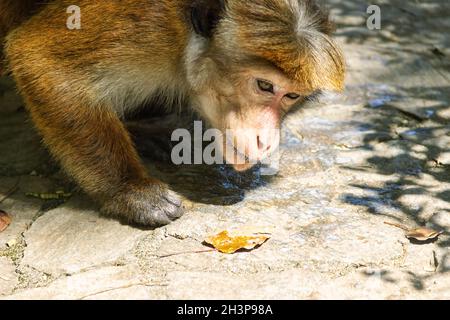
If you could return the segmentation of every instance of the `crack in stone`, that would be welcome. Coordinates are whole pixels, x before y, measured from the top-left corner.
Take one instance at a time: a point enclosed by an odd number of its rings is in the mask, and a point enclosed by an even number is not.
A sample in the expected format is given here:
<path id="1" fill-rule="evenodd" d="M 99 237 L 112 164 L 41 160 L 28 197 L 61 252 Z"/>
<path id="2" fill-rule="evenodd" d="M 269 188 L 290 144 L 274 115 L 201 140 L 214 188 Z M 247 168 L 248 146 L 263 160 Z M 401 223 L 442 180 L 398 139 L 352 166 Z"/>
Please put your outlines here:
<path id="1" fill-rule="evenodd" d="M 166 283 L 155 284 L 145 283 L 135 283 L 123 286 L 106 289 L 96 292 L 83 296 L 77 299 L 78 300 L 84 300 L 101 294 L 115 291 L 139 286 L 148 287 L 166 287 L 170 284 Z"/>

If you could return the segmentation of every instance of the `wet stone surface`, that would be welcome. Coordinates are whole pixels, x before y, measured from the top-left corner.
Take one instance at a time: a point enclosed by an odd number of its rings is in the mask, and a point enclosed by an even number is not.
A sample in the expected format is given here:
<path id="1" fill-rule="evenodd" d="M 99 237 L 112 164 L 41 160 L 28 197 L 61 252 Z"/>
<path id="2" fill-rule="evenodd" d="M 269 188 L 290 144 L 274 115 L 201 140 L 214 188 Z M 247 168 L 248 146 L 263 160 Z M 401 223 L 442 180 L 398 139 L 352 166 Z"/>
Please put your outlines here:
<path id="1" fill-rule="evenodd" d="M 262 176 L 259 169 L 239 175 L 226 166 L 171 166 L 163 155 L 169 144 L 162 138 L 149 139 L 143 126 L 135 128 L 138 147 L 150 170 L 185 198 L 187 212 L 181 219 L 166 227 L 154 230 L 141 230 L 99 216 L 97 208 L 62 174 L 41 145 L 39 136 L 35 133 L 10 80 L 0 79 L 0 208 L 13 216 L 11 227 L 0 234 L 0 297 L 7 299 L 162 299 L 216 298 L 277 299 L 358 299 L 450 298 L 450 70 L 449 22 L 446 13 L 450 9 L 447 1 L 430 1 L 420 4 L 408 4 L 403 1 L 379 1 L 383 14 L 383 29 L 370 32 L 365 26 L 366 1 L 331 1 L 329 3 L 338 25 L 337 37 L 346 54 L 348 69 L 347 89 L 344 95 L 327 95 L 302 107 L 287 118 L 283 128 L 282 156 L 278 176 Z M 229 255 L 204 251 L 203 239 L 210 233 L 239 226 L 271 228 L 273 237 L 257 250 Z M 418 245 L 406 240 L 403 230 L 384 224 L 386 220 L 410 227 L 425 226 L 445 231 L 436 241 Z M 63 204 L 27 197 L 27 193 L 53 192 L 61 189 L 74 192 L 73 197 Z"/>

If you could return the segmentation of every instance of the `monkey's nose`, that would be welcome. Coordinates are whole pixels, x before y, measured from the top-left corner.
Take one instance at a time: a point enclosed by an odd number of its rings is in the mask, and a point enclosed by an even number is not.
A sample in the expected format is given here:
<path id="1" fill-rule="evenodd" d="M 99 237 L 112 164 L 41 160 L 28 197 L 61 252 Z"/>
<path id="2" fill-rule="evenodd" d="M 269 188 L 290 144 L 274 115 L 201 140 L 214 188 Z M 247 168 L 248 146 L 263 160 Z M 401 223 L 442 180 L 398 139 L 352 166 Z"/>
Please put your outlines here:
<path id="1" fill-rule="evenodd" d="M 262 140 L 260 136 L 257 136 L 257 142 L 258 148 L 260 152 L 265 152 L 271 149 L 271 145 L 266 143 L 266 142 Z"/>

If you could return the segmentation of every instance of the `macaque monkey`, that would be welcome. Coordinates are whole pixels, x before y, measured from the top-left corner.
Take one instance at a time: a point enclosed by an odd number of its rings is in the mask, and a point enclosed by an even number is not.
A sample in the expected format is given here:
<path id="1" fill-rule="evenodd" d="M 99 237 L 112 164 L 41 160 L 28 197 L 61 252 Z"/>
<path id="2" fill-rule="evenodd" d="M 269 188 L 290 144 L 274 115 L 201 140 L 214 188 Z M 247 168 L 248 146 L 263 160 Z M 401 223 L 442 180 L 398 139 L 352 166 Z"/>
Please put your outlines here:
<path id="1" fill-rule="evenodd" d="M 233 141 L 236 153 L 257 154 L 259 160 L 279 146 L 275 138 L 257 133 L 268 128 L 279 128 L 284 114 L 305 97 L 322 90 L 342 91 L 344 79 L 344 64 L 341 52 L 331 37 L 332 27 L 327 13 L 312 0 L 196 0 L 52 0 L 48 1 L 2 0 L 0 5 L 1 31 L 6 34 L 4 51 L 9 70 L 14 78 L 35 124 L 49 150 L 85 192 L 98 202 L 103 213 L 145 226 L 159 226 L 167 224 L 181 216 L 183 211 L 179 198 L 161 182 L 151 177 L 142 164 L 122 120 L 128 114 L 156 95 L 163 97 L 168 106 L 192 107 L 211 127 L 224 131 L 228 129 L 253 128 L 254 134 L 238 136 Z M 81 29 L 72 30 L 67 27 L 67 7 L 77 5 L 81 13 Z M 236 170 L 246 170 L 251 165 L 236 165 Z M 237 150 L 239 145 L 249 146 L 244 150 Z"/>

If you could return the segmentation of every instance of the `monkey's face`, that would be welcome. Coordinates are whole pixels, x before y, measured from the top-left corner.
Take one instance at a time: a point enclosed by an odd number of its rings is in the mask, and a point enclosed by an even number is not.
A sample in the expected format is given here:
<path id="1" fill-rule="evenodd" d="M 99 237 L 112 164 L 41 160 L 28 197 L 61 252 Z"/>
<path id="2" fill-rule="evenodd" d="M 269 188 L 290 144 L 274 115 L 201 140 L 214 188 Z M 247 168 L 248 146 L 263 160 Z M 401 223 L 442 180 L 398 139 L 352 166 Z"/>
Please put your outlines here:
<path id="1" fill-rule="evenodd" d="M 225 71 L 216 71 L 214 79 L 208 82 L 208 89 L 203 91 L 200 95 L 199 104 L 200 112 L 213 128 L 218 129 L 222 132 L 222 141 L 221 150 L 227 163 L 232 164 L 236 170 L 241 171 L 247 170 L 268 157 L 278 150 L 280 139 L 280 128 L 283 117 L 293 106 L 301 101 L 308 93 L 288 78 L 282 72 L 271 67 L 254 66 L 243 68 L 229 68 Z"/>
<path id="2" fill-rule="evenodd" d="M 256 0 L 252 1 L 230 0 L 194 0 L 189 14 L 195 34 L 189 42 L 186 61 L 188 78 L 191 86 L 196 93 L 198 110 L 213 128 L 219 129 L 225 138 L 222 147 L 225 159 L 238 170 L 246 170 L 278 149 L 280 136 L 279 130 L 283 116 L 300 100 L 318 90 L 343 90 L 345 67 L 341 52 L 331 37 L 332 25 L 328 18 L 328 14 L 312 1 L 296 0 Z"/>

